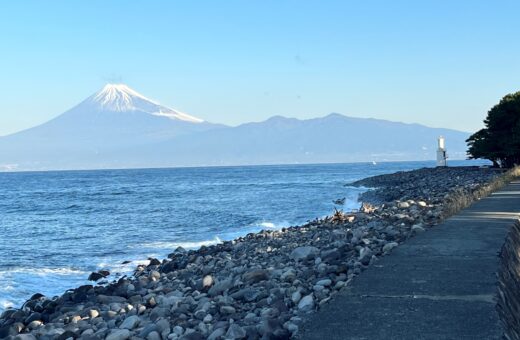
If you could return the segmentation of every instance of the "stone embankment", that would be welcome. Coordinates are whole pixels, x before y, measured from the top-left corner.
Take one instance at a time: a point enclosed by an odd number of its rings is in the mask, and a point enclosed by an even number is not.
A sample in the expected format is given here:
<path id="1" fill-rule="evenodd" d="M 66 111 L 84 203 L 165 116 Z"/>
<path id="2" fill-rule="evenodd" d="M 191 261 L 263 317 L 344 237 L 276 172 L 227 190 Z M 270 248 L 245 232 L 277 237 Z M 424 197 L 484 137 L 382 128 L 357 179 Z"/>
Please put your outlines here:
<path id="1" fill-rule="evenodd" d="M 326 218 L 312 221 L 304 225 L 275 231 L 263 231 L 220 244 L 191 251 L 178 249 L 163 260 L 152 259 L 149 265 L 138 267 L 132 277 L 125 277 L 107 285 L 83 286 L 70 290 L 57 298 L 47 298 L 38 294 L 25 303 L 24 308 L 6 310 L 0 318 L 0 337 L 11 339 L 198 339 L 285 339 L 297 335 L 299 327 L 306 315 L 318 309 L 370 265 L 415 234 L 424 232 L 461 207 L 494 189 L 506 180 L 504 175 L 491 169 L 461 168 L 424 169 L 369 178 L 353 184 L 378 188 L 361 196 L 364 203 L 358 211 L 350 213 L 337 212 Z"/>

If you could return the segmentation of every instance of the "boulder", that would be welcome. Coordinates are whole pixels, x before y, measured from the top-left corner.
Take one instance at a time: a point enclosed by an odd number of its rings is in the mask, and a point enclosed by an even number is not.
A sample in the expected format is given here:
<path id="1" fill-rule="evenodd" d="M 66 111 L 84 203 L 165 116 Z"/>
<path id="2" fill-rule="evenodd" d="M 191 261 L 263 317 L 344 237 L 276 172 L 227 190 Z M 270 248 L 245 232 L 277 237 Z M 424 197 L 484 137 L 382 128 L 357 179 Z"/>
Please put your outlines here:
<path id="1" fill-rule="evenodd" d="M 290 258 L 296 260 L 303 260 L 312 259 L 316 257 L 319 253 L 319 249 L 315 247 L 311 246 L 301 246 L 303 247 L 298 247 L 293 250 L 290 255 Z"/>

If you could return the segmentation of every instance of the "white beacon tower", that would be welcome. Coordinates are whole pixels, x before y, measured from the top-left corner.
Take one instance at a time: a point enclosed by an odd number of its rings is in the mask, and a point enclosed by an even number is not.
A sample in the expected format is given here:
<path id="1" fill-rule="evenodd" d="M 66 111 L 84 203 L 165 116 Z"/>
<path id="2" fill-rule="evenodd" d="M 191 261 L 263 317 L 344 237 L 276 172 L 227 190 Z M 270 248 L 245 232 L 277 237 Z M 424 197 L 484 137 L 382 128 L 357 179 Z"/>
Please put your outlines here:
<path id="1" fill-rule="evenodd" d="M 447 155 L 445 145 L 445 138 L 441 135 L 438 139 L 437 159 L 437 166 L 439 167 L 443 167 L 447 166 Z"/>

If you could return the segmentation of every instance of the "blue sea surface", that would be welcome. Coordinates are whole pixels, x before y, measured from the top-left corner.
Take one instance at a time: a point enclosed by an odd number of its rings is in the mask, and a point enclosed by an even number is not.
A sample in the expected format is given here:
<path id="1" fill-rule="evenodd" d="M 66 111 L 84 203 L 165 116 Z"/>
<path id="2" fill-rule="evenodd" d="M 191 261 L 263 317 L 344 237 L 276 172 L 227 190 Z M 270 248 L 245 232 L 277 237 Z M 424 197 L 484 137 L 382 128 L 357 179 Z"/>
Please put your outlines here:
<path id="1" fill-rule="evenodd" d="M 139 263 L 145 263 L 148 257 L 164 257 L 177 247 L 196 248 L 265 229 L 302 224 L 309 220 L 330 214 L 334 207 L 333 200 L 346 196 L 345 211 L 359 207 L 357 196 L 363 189 L 344 186 L 349 182 L 374 175 L 434 166 L 434 162 L 394 162 L 375 164 L 369 163 L 339 164 L 150 169 L 0 173 L 0 292 L 0 311 L 9 306 L 19 306 L 33 294 L 39 292 L 50 297 L 61 294 L 67 289 L 89 283 L 86 279 L 91 271 L 107 269 L 114 273 L 130 272 Z M 133 261 L 123 266 L 125 260 Z M 463 161 L 456 164 L 469 164 Z"/>

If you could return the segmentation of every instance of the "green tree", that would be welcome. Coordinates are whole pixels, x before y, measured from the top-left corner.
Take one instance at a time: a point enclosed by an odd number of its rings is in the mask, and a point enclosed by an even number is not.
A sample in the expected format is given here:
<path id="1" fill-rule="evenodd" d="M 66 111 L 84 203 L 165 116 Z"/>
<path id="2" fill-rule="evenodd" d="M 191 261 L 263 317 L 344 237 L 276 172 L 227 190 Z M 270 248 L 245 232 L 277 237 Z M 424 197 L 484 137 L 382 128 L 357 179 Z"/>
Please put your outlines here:
<path id="1" fill-rule="evenodd" d="M 511 167 L 516 164 L 520 164 L 520 92 L 506 95 L 501 101 L 490 110 L 484 122 L 485 128 L 478 131 L 469 137 L 466 141 L 469 147 L 468 152 L 469 159 L 483 158 L 492 161 L 494 166 L 507 167 Z"/>

